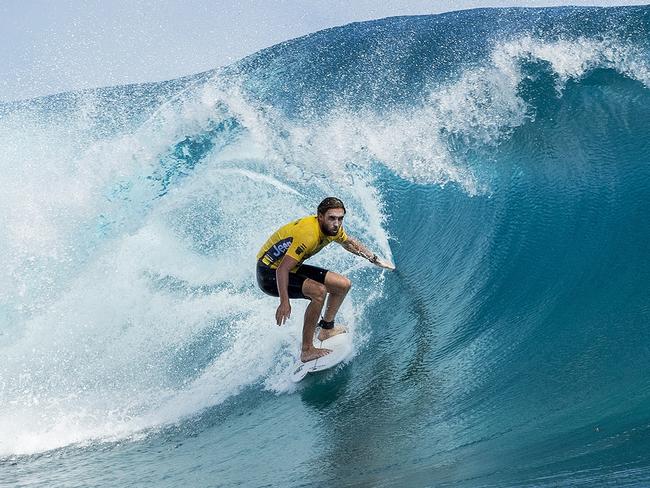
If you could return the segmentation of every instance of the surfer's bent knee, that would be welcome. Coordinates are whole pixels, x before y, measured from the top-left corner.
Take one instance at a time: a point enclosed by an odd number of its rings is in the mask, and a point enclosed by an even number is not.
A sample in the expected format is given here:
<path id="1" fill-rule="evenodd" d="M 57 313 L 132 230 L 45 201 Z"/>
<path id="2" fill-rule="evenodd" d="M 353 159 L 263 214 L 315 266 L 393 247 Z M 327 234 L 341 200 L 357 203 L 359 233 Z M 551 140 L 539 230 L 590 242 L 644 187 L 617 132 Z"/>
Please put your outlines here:
<path id="1" fill-rule="evenodd" d="M 329 272 L 327 276 L 328 278 L 328 285 L 333 289 L 330 291 L 343 292 L 347 293 L 351 289 L 352 283 L 350 279 L 343 275 L 337 273 Z"/>
<path id="2" fill-rule="evenodd" d="M 307 279 L 303 285 L 303 294 L 309 298 L 313 301 L 320 302 L 324 302 L 326 298 L 327 294 L 327 289 L 324 285 L 313 280 Z"/>
<path id="3" fill-rule="evenodd" d="M 352 283 L 350 279 L 345 276 L 342 276 L 342 285 L 345 290 L 345 291 L 349 291 L 351 289 Z"/>

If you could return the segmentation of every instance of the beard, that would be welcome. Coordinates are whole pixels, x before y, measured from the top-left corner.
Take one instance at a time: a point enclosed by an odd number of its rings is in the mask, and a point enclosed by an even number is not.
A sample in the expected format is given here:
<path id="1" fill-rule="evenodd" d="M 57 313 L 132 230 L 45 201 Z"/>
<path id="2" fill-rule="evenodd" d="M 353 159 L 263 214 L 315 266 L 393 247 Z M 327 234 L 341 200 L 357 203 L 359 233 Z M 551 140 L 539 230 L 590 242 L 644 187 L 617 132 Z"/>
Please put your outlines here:
<path id="1" fill-rule="evenodd" d="M 337 228 L 329 227 L 325 225 L 321 225 L 321 229 L 325 235 L 330 236 L 335 236 L 338 232 L 339 229 Z"/>

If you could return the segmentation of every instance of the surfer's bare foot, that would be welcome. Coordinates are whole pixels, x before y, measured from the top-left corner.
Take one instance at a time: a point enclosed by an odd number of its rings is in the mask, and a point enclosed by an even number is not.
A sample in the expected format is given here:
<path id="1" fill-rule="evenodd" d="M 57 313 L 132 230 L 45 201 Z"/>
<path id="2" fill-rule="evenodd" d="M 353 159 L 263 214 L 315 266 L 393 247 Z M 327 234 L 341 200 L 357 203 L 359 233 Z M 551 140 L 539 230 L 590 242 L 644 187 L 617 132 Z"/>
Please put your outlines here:
<path id="1" fill-rule="evenodd" d="M 334 328 L 330 329 L 321 329 L 321 330 L 318 335 L 318 339 L 322 341 L 323 341 L 336 335 L 347 332 L 347 328 L 342 326 L 335 326 Z"/>
<path id="2" fill-rule="evenodd" d="M 301 361 L 304 363 L 324 356 L 332 352 L 330 349 L 320 348 L 311 347 L 310 349 L 303 349 L 301 353 Z"/>

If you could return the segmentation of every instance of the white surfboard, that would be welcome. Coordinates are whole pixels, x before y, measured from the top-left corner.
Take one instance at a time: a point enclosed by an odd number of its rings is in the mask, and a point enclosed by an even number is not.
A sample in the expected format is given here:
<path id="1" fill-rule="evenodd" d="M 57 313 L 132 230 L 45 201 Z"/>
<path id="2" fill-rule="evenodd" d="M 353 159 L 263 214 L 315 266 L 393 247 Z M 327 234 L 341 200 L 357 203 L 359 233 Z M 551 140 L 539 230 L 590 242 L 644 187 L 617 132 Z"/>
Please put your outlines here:
<path id="1" fill-rule="evenodd" d="M 334 367 L 349 357 L 353 353 L 352 334 L 348 332 L 334 335 L 333 337 L 320 342 L 316 337 L 314 340 L 314 346 L 318 348 L 323 348 L 330 349 L 332 352 L 322 357 L 304 363 L 298 359 L 295 363 L 291 371 L 291 380 L 294 382 L 299 382 L 309 373 L 321 371 Z"/>

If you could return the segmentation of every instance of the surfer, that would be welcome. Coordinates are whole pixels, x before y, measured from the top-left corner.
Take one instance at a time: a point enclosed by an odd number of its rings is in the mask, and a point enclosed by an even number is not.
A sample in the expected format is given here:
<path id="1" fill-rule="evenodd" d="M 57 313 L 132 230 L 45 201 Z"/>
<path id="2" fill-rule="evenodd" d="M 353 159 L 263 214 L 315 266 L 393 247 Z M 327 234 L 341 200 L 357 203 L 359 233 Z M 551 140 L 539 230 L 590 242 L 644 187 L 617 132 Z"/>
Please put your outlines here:
<path id="1" fill-rule="evenodd" d="M 291 310 L 289 299 L 301 298 L 311 300 L 305 312 L 302 338 L 301 361 L 306 362 L 328 354 L 331 350 L 313 347 L 313 337 L 317 324 L 321 329 L 318 336 L 320 341 L 347 331 L 343 326 L 335 326 L 335 317 L 351 286 L 351 281 L 345 276 L 319 267 L 302 264 L 305 260 L 318 252 L 332 242 L 336 242 L 349 252 L 364 257 L 377 266 L 393 271 L 394 266 L 382 260 L 358 241 L 347 235 L 343 227 L 343 221 L 346 211 L 342 201 L 334 197 L 327 197 L 319 204 L 316 215 L 307 216 L 285 225 L 272 234 L 258 252 L 256 272 L 258 285 L 267 294 L 281 298 L 275 316 L 278 327 L 283 325 L 290 316 Z M 318 321 L 325 303 L 327 303 L 323 317 Z"/>

